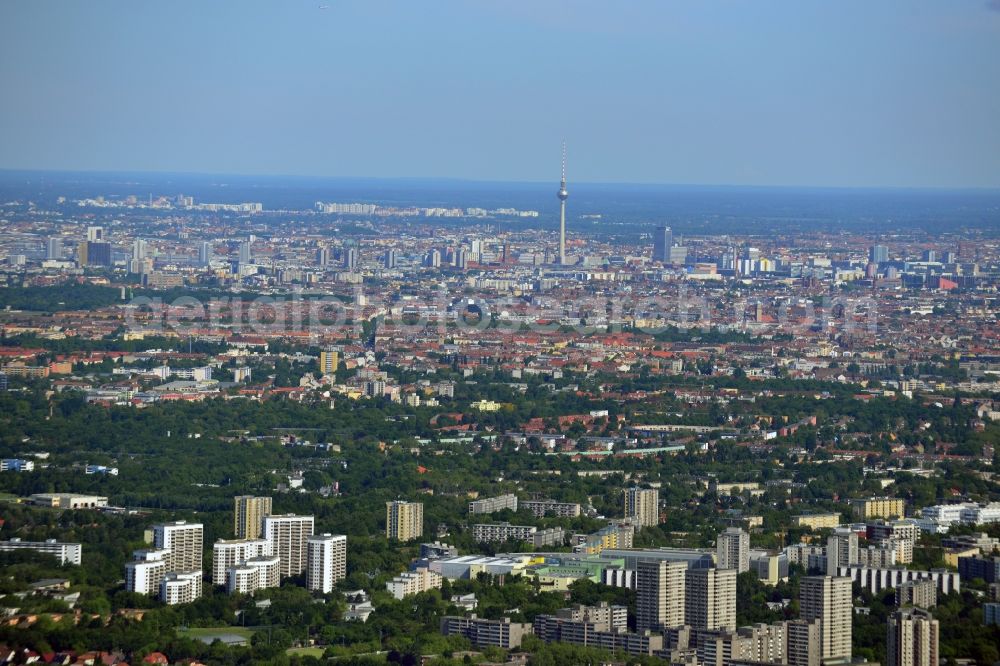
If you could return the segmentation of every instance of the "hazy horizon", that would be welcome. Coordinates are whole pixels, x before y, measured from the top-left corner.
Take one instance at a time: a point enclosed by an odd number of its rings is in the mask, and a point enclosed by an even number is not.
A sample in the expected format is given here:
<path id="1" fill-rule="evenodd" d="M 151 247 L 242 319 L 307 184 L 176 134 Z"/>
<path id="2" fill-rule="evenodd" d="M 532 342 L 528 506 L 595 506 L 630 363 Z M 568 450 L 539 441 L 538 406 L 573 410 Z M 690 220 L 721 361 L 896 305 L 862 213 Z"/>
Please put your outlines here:
<path id="1" fill-rule="evenodd" d="M 404 3 L 352 0 L 323 4 L 311 0 L 142 3 L 114 0 L 86 3 L 14 1 L 0 4 L 0 82 L 6 94 L 0 117 L 5 134 L 0 167 L 19 170 L 233 174 L 314 174 L 318 177 L 463 178 L 487 182 L 557 182 L 562 140 L 569 142 L 569 182 L 848 188 L 998 188 L 1000 175 L 1000 4 L 983 0 L 841 0 L 769 0 L 758 2 L 560 2 Z"/>
<path id="2" fill-rule="evenodd" d="M 23 174 L 111 177 L 140 176 L 154 178 L 234 179 L 268 181 L 330 182 L 442 184 L 492 185 L 552 189 L 558 187 L 558 179 L 550 180 L 487 179 L 455 176 L 380 175 L 335 175 L 280 173 L 238 173 L 191 171 L 100 169 L 88 170 L 64 169 L 29 169 L 0 167 L 0 177 Z M 695 189 L 770 190 L 798 190 L 860 192 L 868 191 L 903 192 L 980 192 L 989 193 L 1000 192 L 1000 185 L 964 186 L 909 186 L 793 184 L 744 184 L 734 183 L 592 180 L 570 181 L 568 190 L 579 187 Z"/>

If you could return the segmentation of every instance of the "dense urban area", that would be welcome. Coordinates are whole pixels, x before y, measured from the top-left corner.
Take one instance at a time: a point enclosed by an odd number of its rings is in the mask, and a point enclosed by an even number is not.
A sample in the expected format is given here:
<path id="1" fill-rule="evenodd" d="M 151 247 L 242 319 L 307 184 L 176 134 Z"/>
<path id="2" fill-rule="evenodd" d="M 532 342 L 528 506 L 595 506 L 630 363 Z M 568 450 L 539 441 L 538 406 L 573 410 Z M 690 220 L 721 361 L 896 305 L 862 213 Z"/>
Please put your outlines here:
<path id="1" fill-rule="evenodd" d="M 1000 487 L 995 469 L 1000 441 L 1000 248 L 996 206 L 966 225 L 931 216 L 919 224 L 896 225 L 893 210 L 820 223 L 783 217 L 667 222 L 574 204 L 564 177 L 543 207 L 341 199 L 288 208 L 218 196 L 210 202 L 169 189 L 127 192 L 6 182 L 0 213 L 0 664 L 672 664 L 678 666 L 960 666 L 1000 662 Z"/>

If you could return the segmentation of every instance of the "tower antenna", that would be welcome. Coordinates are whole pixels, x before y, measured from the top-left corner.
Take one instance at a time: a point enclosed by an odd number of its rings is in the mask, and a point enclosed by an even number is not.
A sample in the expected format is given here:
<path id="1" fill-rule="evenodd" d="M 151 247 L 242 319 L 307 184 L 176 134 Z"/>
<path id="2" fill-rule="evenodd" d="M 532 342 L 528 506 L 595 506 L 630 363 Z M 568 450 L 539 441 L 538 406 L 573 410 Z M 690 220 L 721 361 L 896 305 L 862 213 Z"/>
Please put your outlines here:
<path id="1" fill-rule="evenodd" d="M 562 146 L 561 175 L 561 184 L 563 189 L 565 189 L 566 181 L 566 156 L 567 152 L 566 141 L 563 139 Z"/>
<path id="2" fill-rule="evenodd" d="M 560 201 L 560 223 L 559 246 L 559 265 L 563 266 L 567 264 L 566 257 L 566 232 L 565 209 L 565 203 L 568 196 L 568 192 L 566 188 L 566 143 L 564 139 L 562 146 L 561 183 L 557 196 Z"/>

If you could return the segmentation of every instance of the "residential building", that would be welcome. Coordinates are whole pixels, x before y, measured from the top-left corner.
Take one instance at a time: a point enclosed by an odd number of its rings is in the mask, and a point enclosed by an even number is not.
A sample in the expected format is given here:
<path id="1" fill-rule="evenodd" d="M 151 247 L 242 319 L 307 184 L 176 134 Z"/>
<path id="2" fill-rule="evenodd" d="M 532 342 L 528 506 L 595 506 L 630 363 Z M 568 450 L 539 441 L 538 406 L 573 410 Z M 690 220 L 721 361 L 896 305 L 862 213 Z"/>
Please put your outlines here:
<path id="1" fill-rule="evenodd" d="M 623 490 L 624 517 L 633 518 L 639 527 L 656 526 L 659 522 L 659 489 L 643 489 L 635 487 Z"/>
<path id="2" fill-rule="evenodd" d="M 772 624 L 757 623 L 751 626 L 741 627 L 737 633 L 747 641 L 747 659 L 758 663 L 781 664 L 786 663 L 787 638 L 787 629 L 785 621 Z"/>
<path id="3" fill-rule="evenodd" d="M 821 560 L 823 564 L 823 570 L 825 570 L 825 547 L 812 544 L 799 543 L 784 547 L 784 552 L 790 565 L 794 563 L 801 566 L 808 570 L 816 568 Z"/>
<path id="4" fill-rule="evenodd" d="M 307 564 L 307 539 L 314 534 L 314 517 L 291 514 L 278 516 L 272 515 L 263 517 L 263 538 L 270 542 L 271 555 L 279 557 L 280 562 L 280 573 L 282 577 L 298 576 L 306 570 Z"/>
<path id="5" fill-rule="evenodd" d="M 325 375 L 334 375 L 337 371 L 339 367 L 339 351 L 331 349 L 327 349 L 320 352 L 319 367 L 320 372 Z"/>
<path id="6" fill-rule="evenodd" d="M 325 593 L 332 592 L 336 583 L 346 577 L 346 565 L 347 537 L 343 535 L 334 535 L 328 533 L 321 535 L 313 535 L 307 539 L 307 574 L 306 585 L 308 589 Z"/>
<path id="7" fill-rule="evenodd" d="M 402 541 L 409 541 L 417 539 L 423 534 L 423 503 L 403 501 L 386 502 L 386 538 Z"/>
<path id="8" fill-rule="evenodd" d="M 578 517 L 581 513 L 581 506 L 577 503 L 563 503 L 552 500 L 526 500 L 519 503 L 520 508 L 531 512 L 535 517 L 540 518 L 549 515 L 560 517 Z"/>
<path id="9" fill-rule="evenodd" d="M 166 559 L 168 552 L 164 550 L 143 550 L 134 552 L 133 560 L 125 564 L 125 589 L 130 592 L 152 596 L 158 595 L 160 588 L 160 584 L 167 572 L 167 566 Z"/>
<path id="10" fill-rule="evenodd" d="M 729 527 L 717 537 L 717 565 L 719 569 L 732 569 L 741 573 L 749 570 L 749 548 L 750 542 L 748 533 L 737 527 Z"/>
<path id="11" fill-rule="evenodd" d="M 15 459 L 4 459 L 0 460 L 0 472 L 27 472 L 34 471 L 35 467 L 34 461 L 23 459 Z"/>
<path id="12" fill-rule="evenodd" d="M 898 563 L 897 556 L 897 551 L 895 547 L 885 547 L 870 546 L 858 550 L 857 562 L 852 563 L 859 566 L 874 568 L 889 568 L 894 566 Z M 827 560 L 828 564 L 827 573 L 835 573 L 837 568 L 835 565 L 832 569 L 829 567 L 830 561 L 829 555 Z"/>
<path id="13" fill-rule="evenodd" d="M 559 642 L 592 647 L 638 655 L 652 655 L 663 649 L 663 637 L 649 632 L 631 633 L 627 632 L 627 608 L 622 606 L 609 606 L 603 602 L 597 606 L 575 606 L 558 610 L 555 615 L 538 615 L 534 623 L 534 633 L 544 642 Z"/>
<path id="14" fill-rule="evenodd" d="M 516 512 L 518 509 L 518 498 L 513 494 L 505 494 L 496 497 L 486 498 L 473 501 L 469 503 L 469 514 L 488 514 L 507 509 Z"/>
<path id="15" fill-rule="evenodd" d="M 685 576 L 685 622 L 695 629 L 711 631 L 723 629 L 736 630 L 736 593 L 737 573 L 736 569 L 711 569 L 687 569 Z"/>
<path id="16" fill-rule="evenodd" d="M 496 620 L 481 619 L 473 615 L 469 617 L 445 616 L 441 618 L 440 631 L 444 636 L 458 635 L 463 636 L 477 647 L 498 647 L 504 649 L 516 648 L 520 646 L 524 636 L 532 634 L 532 625 L 527 623 L 514 623 L 508 618 Z"/>
<path id="17" fill-rule="evenodd" d="M 258 589 L 260 589 L 259 580 L 259 570 L 255 567 L 243 564 L 234 566 L 226 570 L 227 581 L 226 588 L 229 594 L 252 594 Z"/>
<path id="18" fill-rule="evenodd" d="M 611 523 L 605 527 L 593 533 L 586 535 L 577 535 L 573 543 L 575 551 L 593 555 L 601 554 L 606 549 L 627 549 L 633 546 L 635 527 L 630 523 Z"/>
<path id="19" fill-rule="evenodd" d="M 203 567 L 203 525 L 199 523 L 189 523 L 185 520 L 153 525 L 153 544 L 155 549 L 168 551 L 165 559 L 168 572 L 181 572 L 200 571 Z"/>
<path id="20" fill-rule="evenodd" d="M 801 619 L 786 622 L 787 643 L 786 656 L 788 666 L 820 666 L 822 659 L 822 634 L 819 620 L 806 621 Z"/>
<path id="21" fill-rule="evenodd" d="M 246 495 L 234 497 L 234 532 L 237 539 L 259 539 L 262 533 L 263 518 L 272 513 L 272 498 Z"/>
<path id="22" fill-rule="evenodd" d="M 81 564 L 82 556 L 82 544 L 76 543 L 60 542 L 54 539 L 39 542 L 23 541 L 19 538 L 13 538 L 7 541 L 0 541 L 0 552 L 31 551 L 51 555 L 57 559 L 61 565 L 70 564 L 77 565 Z"/>
<path id="23" fill-rule="evenodd" d="M 271 542 L 265 539 L 240 539 L 236 540 L 219 540 L 213 546 L 212 584 L 217 585 L 226 585 L 230 568 L 241 564 L 250 558 L 271 555 Z"/>
<path id="24" fill-rule="evenodd" d="M 888 522 L 869 523 L 866 527 L 867 539 L 879 546 L 893 549 L 895 553 L 895 562 L 903 564 L 912 562 L 913 550 L 920 537 L 921 530 L 917 522 L 911 519 L 905 519 Z"/>
<path id="25" fill-rule="evenodd" d="M 560 526 L 538 530 L 532 535 L 531 540 L 533 547 L 537 548 L 541 548 L 549 546 L 561 546 L 565 545 L 566 537 L 565 531 Z"/>
<path id="26" fill-rule="evenodd" d="M 636 574 L 636 629 L 641 632 L 646 630 L 660 631 L 664 628 L 675 627 L 685 624 L 685 578 L 688 567 L 687 562 L 646 559 L 641 559 L 637 561 Z"/>
<path id="27" fill-rule="evenodd" d="M 886 646 L 887 666 L 939 666 L 939 623 L 926 610 L 915 608 L 905 608 L 892 613 L 887 620 L 887 642 Z"/>
<path id="28" fill-rule="evenodd" d="M 827 564 L 826 574 L 832 576 L 837 575 L 838 567 L 859 564 L 858 534 L 849 528 L 835 528 L 834 532 L 827 538 L 826 559 Z"/>
<path id="29" fill-rule="evenodd" d="M 703 666 L 729 666 L 747 659 L 750 647 L 749 640 L 734 631 L 724 630 L 697 634 L 697 657 Z"/>
<path id="30" fill-rule="evenodd" d="M 977 578 L 982 579 L 987 583 L 995 583 L 1000 582 L 1000 556 L 986 557 L 976 556 L 974 557 L 962 557 L 958 558 L 958 569 L 960 577 L 968 580 Z"/>
<path id="31" fill-rule="evenodd" d="M 898 518 L 902 518 L 905 514 L 905 503 L 903 499 L 886 497 L 872 497 L 874 498 L 856 499 L 851 500 L 850 503 L 855 514 L 862 519 L 879 518 L 889 519 Z"/>
<path id="32" fill-rule="evenodd" d="M 764 551 L 751 551 L 750 560 L 750 570 L 754 572 L 761 581 L 768 585 L 777 585 L 779 581 L 786 580 L 789 574 L 789 564 L 788 557 L 783 553 L 772 553 Z"/>
<path id="33" fill-rule="evenodd" d="M 899 567 L 877 569 L 859 566 L 839 567 L 838 575 L 850 577 L 857 584 L 874 594 L 878 593 L 887 588 L 895 588 L 904 583 L 910 581 L 928 579 L 934 582 L 940 594 L 947 594 L 960 591 L 961 571 L 957 573 L 943 569 L 923 570 L 916 570 Z"/>
<path id="34" fill-rule="evenodd" d="M 811 576 L 800 579 L 800 618 L 807 621 L 820 620 L 822 660 L 848 658 L 852 656 L 851 648 L 852 632 L 852 580 L 847 577 L 819 576 Z"/>
<path id="35" fill-rule="evenodd" d="M 925 608 L 930 608 L 936 605 L 937 597 L 937 587 L 934 581 L 929 579 L 923 579 L 921 580 L 908 581 L 895 588 L 895 602 L 897 606 L 913 606 Z"/>
<path id="36" fill-rule="evenodd" d="M 226 587 L 228 593 L 252 594 L 257 590 L 280 586 L 281 572 L 281 562 L 279 557 L 275 555 L 263 555 L 256 557 L 252 557 L 226 570 Z"/>
<path id="37" fill-rule="evenodd" d="M 202 595 L 202 570 L 195 570 L 186 572 L 167 572 L 160 583 L 159 594 L 160 600 L 169 605 L 193 602 Z"/>
<path id="38" fill-rule="evenodd" d="M 441 589 L 443 578 L 440 574 L 425 567 L 419 567 L 413 571 L 403 572 L 386 583 L 386 588 L 397 600 L 432 589 Z"/>
<path id="39" fill-rule="evenodd" d="M 793 526 L 800 527 L 807 527 L 814 530 L 833 528 L 840 526 L 841 518 L 839 513 L 826 513 L 822 514 L 812 514 L 793 516 L 792 521 Z"/>
<path id="40" fill-rule="evenodd" d="M 492 542 L 502 542 L 510 540 L 519 541 L 530 541 L 538 529 L 534 526 L 513 525 L 509 523 L 500 523 L 498 524 L 473 524 L 472 529 L 473 539 L 477 542 L 483 543 Z"/>

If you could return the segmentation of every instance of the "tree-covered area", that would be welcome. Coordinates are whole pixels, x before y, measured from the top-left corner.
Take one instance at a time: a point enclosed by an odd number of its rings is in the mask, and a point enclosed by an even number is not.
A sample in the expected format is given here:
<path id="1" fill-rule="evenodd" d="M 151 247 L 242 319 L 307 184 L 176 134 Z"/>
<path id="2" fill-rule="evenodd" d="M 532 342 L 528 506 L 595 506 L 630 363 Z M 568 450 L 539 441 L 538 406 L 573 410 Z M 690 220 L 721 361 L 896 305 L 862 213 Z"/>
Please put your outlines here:
<path id="1" fill-rule="evenodd" d="M 88 283 L 74 282 L 67 282 L 61 285 L 50 286 L 8 287 L 0 290 L 0 308 L 9 308 L 15 310 L 26 310 L 42 312 L 54 312 L 66 310 L 97 310 L 121 301 L 121 289 Z"/>
<path id="2" fill-rule="evenodd" d="M 409 407 L 386 400 L 252 400 L 232 394 L 205 400 L 155 403 L 141 407 L 93 405 L 78 391 L 48 392 L 43 382 L 14 380 L 14 391 L 0 394 L 0 458 L 41 455 L 34 472 L 0 474 L 1 538 L 58 539 L 83 543 L 83 566 L 63 568 L 44 558 L 5 556 L 0 562 L 3 604 L 33 612 L 65 612 L 65 602 L 42 596 L 19 597 L 35 579 L 69 578 L 85 619 L 79 623 L 43 621 L 25 631 L 0 629 L 0 642 L 15 645 L 128 649 L 138 655 L 155 647 L 177 658 L 188 656 L 212 663 L 297 662 L 314 657 L 286 655 L 285 648 L 314 641 L 328 653 L 359 663 L 375 658 L 367 653 L 395 651 L 401 661 L 420 654 L 438 654 L 442 664 L 469 644 L 438 635 L 439 616 L 452 612 L 450 594 L 476 593 L 481 616 L 529 621 L 574 601 L 587 604 L 603 600 L 635 607 L 631 592 L 578 582 L 569 597 L 540 591 L 528 579 L 454 581 L 442 589 L 397 602 L 385 592 L 385 582 L 408 567 L 417 554 L 417 546 L 384 539 L 385 501 L 402 498 L 424 502 L 426 539 L 432 539 L 440 526 L 463 554 L 532 549 L 526 544 L 479 544 L 471 537 L 471 523 L 502 521 L 589 533 L 621 514 L 621 489 L 632 483 L 658 484 L 666 520 L 636 534 L 636 545 L 712 548 L 719 531 L 744 516 L 761 516 L 764 526 L 752 534 L 753 547 L 776 549 L 814 533 L 792 526 L 792 516 L 812 512 L 848 512 L 844 499 L 886 493 L 870 462 L 893 460 L 882 435 L 917 444 L 912 434 L 960 443 L 996 441 L 996 428 L 973 429 L 971 408 L 958 402 L 938 407 L 920 400 L 856 399 L 855 388 L 816 382 L 791 388 L 785 379 L 750 382 L 746 378 L 635 377 L 636 385 L 658 393 L 636 398 L 602 388 L 611 378 L 567 375 L 555 382 L 480 371 L 464 382 L 458 372 L 442 371 L 434 380 L 455 380 L 455 397 L 442 397 L 438 406 Z M 164 520 L 193 519 L 205 524 L 206 571 L 211 569 L 211 543 L 232 536 L 232 497 L 247 493 L 274 495 L 274 511 L 315 515 L 317 531 L 348 535 L 348 572 L 339 589 L 369 591 L 377 608 L 367 624 L 342 623 L 343 597 L 335 593 L 315 603 L 297 579 L 251 598 L 229 597 L 212 588 L 198 603 L 173 608 L 123 590 L 122 568 L 150 524 Z M 572 432 L 573 437 L 628 435 L 617 422 L 713 424 L 737 431 L 756 423 L 793 422 L 814 414 L 818 423 L 763 449 L 708 435 L 687 436 L 688 447 L 674 455 L 586 458 L 546 454 L 536 438 L 518 442 L 504 433 L 521 431 L 529 420 L 540 419 L 546 430 Z M 984 501 L 998 498 L 997 486 L 973 463 L 955 460 L 936 463 L 935 474 L 895 471 L 890 491 L 916 508 L 958 495 Z M 789 583 L 767 589 L 752 575 L 741 575 L 736 608 L 740 624 L 796 617 L 798 570 Z M 473 519 L 466 514 L 469 498 L 506 492 L 581 503 L 585 514 L 577 518 L 537 518 L 522 510 Z M 12 502 L 12 498 L 43 492 L 82 492 L 105 496 L 124 513 L 54 511 Z M 766 389 L 755 401 L 686 405 L 672 390 L 693 387 Z M 244 648 L 202 644 L 180 628 L 245 627 L 253 629 L 252 644 Z M 601 653 L 563 646 L 538 646 L 530 642 L 535 663 L 562 663 L 560 659 L 599 659 Z M 275 356 L 259 366 L 281 385 L 316 365 Z M 961 656 L 975 620 L 964 597 L 954 618 L 964 628 L 947 636 L 949 655 Z M 842 439 L 858 432 L 870 437 L 871 460 L 837 460 L 827 449 L 849 448 Z M 591 430 L 562 428 L 556 418 L 607 409 Z M 760 481 L 763 493 L 715 493 L 711 481 Z M 918 565 L 941 565 L 940 539 L 926 538 L 917 556 Z M 292 471 L 304 474 L 303 492 L 277 492 Z M 331 444 L 329 449 L 282 444 L 286 435 Z M 469 406 L 482 398 L 502 403 L 501 411 L 477 413 Z M 119 475 L 83 474 L 86 463 L 116 466 Z M 472 429 L 462 440 L 440 427 L 464 421 Z M 389 368 L 399 382 L 416 382 L 420 376 Z M 864 636 L 877 628 L 861 624 L 859 646 L 867 650 Z M 792 599 L 786 608 L 771 611 L 765 603 Z M 141 621 L 118 611 L 146 609 Z M 810 460 L 800 460 L 799 446 L 814 453 Z M 272 600 L 265 612 L 254 601 Z"/>

